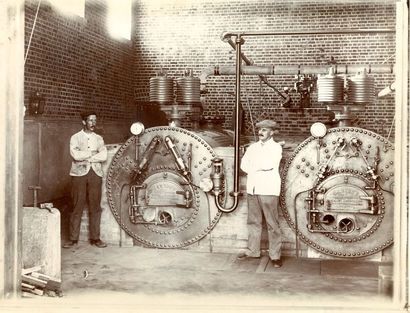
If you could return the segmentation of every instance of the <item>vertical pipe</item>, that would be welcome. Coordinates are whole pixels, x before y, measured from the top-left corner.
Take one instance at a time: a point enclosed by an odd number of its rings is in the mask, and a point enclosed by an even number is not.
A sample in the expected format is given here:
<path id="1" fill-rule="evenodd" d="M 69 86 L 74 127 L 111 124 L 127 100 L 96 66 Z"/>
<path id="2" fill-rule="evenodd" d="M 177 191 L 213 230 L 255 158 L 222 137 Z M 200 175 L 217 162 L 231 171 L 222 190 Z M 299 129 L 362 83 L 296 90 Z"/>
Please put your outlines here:
<path id="1" fill-rule="evenodd" d="M 235 42 L 236 46 L 236 88 L 235 119 L 235 127 L 234 150 L 234 193 L 239 193 L 239 156 L 240 134 L 240 121 L 241 105 L 240 101 L 241 67 L 241 45 L 244 43 L 240 35 L 238 35 Z"/>
<path id="2" fill-rule="evenodd" d="M 42 165 L 42 123 L 40 122 L 38 122 L 38 160 L 37 167 L 38 165 L 37 172 L 37 186 L 41 186 L 41 178 L 42 173 L 41 169 Z"/>
<path id="3" fill-rule="evenodd" d="M 222 206 L 219 202 L 219 192 L 214 193 L 215 199 L 215 203 L 217 207 L 221 212 L 228 213 L 233 212 L 237 208 L 238 204 L 238 197 L 240 196 L 239 187 L 239 156 L 240 134 L 240 116 L 241 110 L 240 99 L 241 67 L 241 45 L 244 43 L 240 35 L 237 35 L 235 42 L 236 58 L 236 77 L 235 86 L 236 90 L 235 95 L 236 100 L 235 103 L 235 108 L 234 112 L 235 116 L 234 135 L 234 184 L 232 193 L 229 195 L 233 196 L 234 202 L 230 208 L 226 208 Z"/>

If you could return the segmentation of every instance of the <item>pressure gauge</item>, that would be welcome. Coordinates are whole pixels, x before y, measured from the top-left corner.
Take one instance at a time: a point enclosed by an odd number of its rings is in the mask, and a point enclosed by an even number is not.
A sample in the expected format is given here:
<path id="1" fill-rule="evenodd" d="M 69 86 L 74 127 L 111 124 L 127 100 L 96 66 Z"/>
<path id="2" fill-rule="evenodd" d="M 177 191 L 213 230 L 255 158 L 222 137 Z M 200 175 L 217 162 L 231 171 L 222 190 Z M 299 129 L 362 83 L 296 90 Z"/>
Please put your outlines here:
<path id="1" fill-rule="evenodd" d="M 145 129 L 144 125 L 142 123 L 138 122 L 131 124 L 130 130 L 133 135 L 139 135 L 143 133 Z"/>
<path id="2" fill-rule="evenodd" d="M 204 178 L 202 179 L 201 180 L 199 186 L 204 192 L 209 192 L 213 187 L 213 183 L 211 179 L 209 178 Z"/>
<path id="3" fill-rule="evenodd" d="M 326 125 L 320 122 L 315 122 L 317 123 L 312 124 L 310 128 L 311 135 L 316 138 L 321 138 L 325 136 L 327 131 Z"/>

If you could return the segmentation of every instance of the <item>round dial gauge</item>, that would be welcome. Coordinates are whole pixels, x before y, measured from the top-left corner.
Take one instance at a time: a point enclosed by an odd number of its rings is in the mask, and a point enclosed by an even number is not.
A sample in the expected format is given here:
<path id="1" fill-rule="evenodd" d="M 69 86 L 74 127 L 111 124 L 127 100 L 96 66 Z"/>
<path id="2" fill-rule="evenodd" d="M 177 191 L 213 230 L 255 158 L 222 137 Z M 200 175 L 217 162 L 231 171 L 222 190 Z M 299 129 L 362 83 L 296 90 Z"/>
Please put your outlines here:
<path id="1" fill-rule="evenodd" d="M 133 135 L 139 135 L 143 133 L 145 128 L 143 124 L 139 122 L 138 122 L 131 124 L 130 130 Z"/>
<path id="2" fill-rule="evenodd" d="M 213 183 L 211 179 L 207 178 L 202 178 L 204 179 L 201 179 L 199 186 L 204 192 L 209 192 L 213 187 Z"/>
<path id="3" fill-rule="evenodd" d="M 320 122 L 315 122 L 317 123 L 312 124 L 310 128 L 311 135 L 315 137 L 316 138 L 321 138 L 325 136 L 327 131 L 326 125 Z"/>

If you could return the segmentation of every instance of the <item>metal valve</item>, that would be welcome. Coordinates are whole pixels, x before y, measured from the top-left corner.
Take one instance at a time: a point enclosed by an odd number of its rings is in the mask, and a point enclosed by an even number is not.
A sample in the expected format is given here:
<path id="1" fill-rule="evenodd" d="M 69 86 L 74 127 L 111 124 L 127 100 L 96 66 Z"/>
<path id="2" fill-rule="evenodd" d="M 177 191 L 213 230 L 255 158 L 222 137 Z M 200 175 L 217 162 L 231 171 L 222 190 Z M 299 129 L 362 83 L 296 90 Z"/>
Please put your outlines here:
<path id="1" fill-rule="evenodd" d="M 373 195 L 371 196 L 364 196 L 360 197 L 360 199 L 369 201 L 370 208 L 369 209 L 370 214 L 378 214 L 378 209 L 376 205 L 376 203 L 377 201 L 375 196 Z M 360 213 L 364 213 L 366 212 L 362 212 Z"/>
<path id="2" fill-rule="evenodd" d="M 359 148 L 362 144 L 361 140 L 357 139 L 359 138 L 353 137 L 351 140 L 351 145 L 357 148 Z"/>
<path id="3" fill-rule="evenodd" d="M 190 208 L 192 206 L 192 202 L 193 198 L 192 197 L 192 193 L 188 190 L 187 189 L 183 191 L 176 191 L 176 194 L 183 195 L 184 197 L 184 207 L 186 208 Z"/>
<path id="4" fill-rule="evenodd" d="M 224 178 L 223 167 L 223 160 L 220 158 L 215 158 L 213 159 L 212 160 L 212 171 L 210 175 L 210 177 L 213 183 L 213 193 L 216 194 L 220 194 L 223 190 L 223 182 Z"/>
<path id="5" fill-rule="evenodd" d="M 367 169 L 366 173 L 370 175 L 373 180 L 375 181 L 377 180 L 379 176 L 375 174 L 375 170 L 372 167 L 368 166 Z"/>
<path id="6" fill-rule="evenodd" d="M 177 165 L 179 171 L 185 176 L 189 175 L 188 174 L 188 169 L 177 148 L 170 137 L 166 135 L 165 139 L 165 143 L 167 147 L 171 152 L 174 158 Z"/>
<path id="7" fill-rule="evenodd" d="M 340 147 L 344 146 L 345 144 L 345 138 L 343 138 L 339 137 L 337 140 L 337 146 Z"/>

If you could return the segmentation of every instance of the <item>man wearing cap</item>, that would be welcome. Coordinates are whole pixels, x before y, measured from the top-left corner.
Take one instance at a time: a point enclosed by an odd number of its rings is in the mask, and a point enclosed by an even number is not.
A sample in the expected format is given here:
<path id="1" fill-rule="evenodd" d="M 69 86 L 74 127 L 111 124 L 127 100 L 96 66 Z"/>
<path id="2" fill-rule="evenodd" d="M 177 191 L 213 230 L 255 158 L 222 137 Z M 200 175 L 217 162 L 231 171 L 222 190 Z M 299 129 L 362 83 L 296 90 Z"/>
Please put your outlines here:
<path id="1" fill-rule="evenodd" d="M 83 211 L 88 199 L 89 221 L 89 236 L 90 244 L 103 249 L 106 245 L 100 238 L 100 229 L 101 209 L 100 205 L 102 180 L 103 173 L 102 168 L 102 162 L 106 161 L 107 157 L 107 151 L 102 137 L 94 132 L 96 127 L 97 117 L 94 112 L 86 112 L 81 115 L 82 119 L 83 129 L 72 136 L 70 140 L 70 152 L 72 159 L 72 164 L 70 172 L 72 179 L 72 196 L 73 210 L 70 217 L 69 234 L 69 240 L 63 247 L 68 249 L 77 245 L 80 231 L 81 219 Z"/>
<path id="2" fill-rule="evenodd" d="M 250 145 L 243 156 L 241 163 L 241 168 L 247 175 L 247 185 L 248 217 L 247 221 L 248 229 L 248 247 L 246 251 L 238 256 L 238 259 L 256 258 L 260 258 L 260 245 L 262 229 L 262 214 L 264 215 L 267 225 L 269 244 L 269 256 L 274 267 L 281 268 L 281 232 L 279 224 L 278 211 L 278 197 L 280 193 L 280 187 L 281 181 L 279 171 L 279 166 L 282 156 L 282 149 L 281 144 L 274 141 L 273 136 L 277 127 L 277 122 L 270 120 L 262 120 L 255 125 L 258 129 L 259 141 Z"/>

